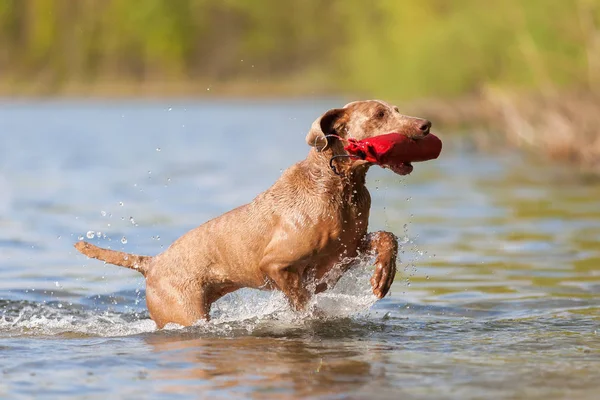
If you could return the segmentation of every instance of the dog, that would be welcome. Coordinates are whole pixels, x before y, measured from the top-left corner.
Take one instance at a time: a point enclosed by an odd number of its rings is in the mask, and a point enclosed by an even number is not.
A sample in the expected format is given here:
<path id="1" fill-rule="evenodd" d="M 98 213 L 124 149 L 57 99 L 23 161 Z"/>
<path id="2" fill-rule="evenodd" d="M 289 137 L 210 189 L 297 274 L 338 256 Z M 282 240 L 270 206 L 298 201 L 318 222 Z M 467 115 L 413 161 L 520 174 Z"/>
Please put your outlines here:
<path id="1" fill-rule="evenodd" d="M 342 140 L 350 138 L 361 140 L 395 131 L 417 140 L 429 134 L 431 125 L 428 120 L 402 115 L 396 107 L 378 99 L 354 102 L 326 112 L 313 123 L 306 137 L 306 142 L 311 148 L 306 158 L 287 169 L 273 185 L 250 202 L 209 221 L 183 235 L 162 253 L 153 257 L 137 255 L 101 248 L 83 241 L 75 243 L 75 248 L 88 257 L 136 270 L 146 278 L 146 301 L 150 315 L 159 329 L 171 322 L 187 327 L 201 319 L 208 320 L 212 303 L 225 295 L 241 288 L 251 288 L 282 291 L 294 310 L 303 311 L 312 296 L 333 287 L 360 254 L 376 255 L 374 273 L 370 281 L 374 295 L 383 299 L 394 281 L 398 248 L 397 238 L 393 233 L 382 231 L 368 233 L 368 224 L 371 199 L 365 183 L 367 171 L 373 164 L 363 160 L 338 156 L 346 154 Z M 395 173 L 408 174 L 413 170 L 411 165 Z"/>

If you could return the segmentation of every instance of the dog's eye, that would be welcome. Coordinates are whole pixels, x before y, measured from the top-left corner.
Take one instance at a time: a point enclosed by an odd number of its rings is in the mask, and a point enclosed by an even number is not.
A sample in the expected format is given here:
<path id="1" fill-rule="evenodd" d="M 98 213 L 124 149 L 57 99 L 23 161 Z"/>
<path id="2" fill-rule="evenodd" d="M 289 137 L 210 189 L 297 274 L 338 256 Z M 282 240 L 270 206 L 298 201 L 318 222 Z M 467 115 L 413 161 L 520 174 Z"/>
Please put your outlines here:
<path id="1" fill-rule="evenodd" d="M 382 110 L 380 111 L 376 114 L 377 118 L 381 119 L 382 118 L 385 116 L 385 112 L 386 111 Z"/>

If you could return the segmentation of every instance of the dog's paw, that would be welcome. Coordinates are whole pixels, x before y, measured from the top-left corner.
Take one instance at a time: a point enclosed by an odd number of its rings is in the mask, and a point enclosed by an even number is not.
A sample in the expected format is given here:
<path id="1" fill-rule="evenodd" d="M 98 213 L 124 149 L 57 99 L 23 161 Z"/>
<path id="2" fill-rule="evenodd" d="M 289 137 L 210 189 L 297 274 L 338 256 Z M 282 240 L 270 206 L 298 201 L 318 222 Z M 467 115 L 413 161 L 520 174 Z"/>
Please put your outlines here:
<path id="1" fill-rule="evenodd" d="M 387 263 L 378 262 L 376 265 L 375 271 L 370 281 L 374 295 L 381 299 L 385 297 L 389 291 L 394 280 L 396 272 L 396 267 L 395 262 L 385 262 Z"/>

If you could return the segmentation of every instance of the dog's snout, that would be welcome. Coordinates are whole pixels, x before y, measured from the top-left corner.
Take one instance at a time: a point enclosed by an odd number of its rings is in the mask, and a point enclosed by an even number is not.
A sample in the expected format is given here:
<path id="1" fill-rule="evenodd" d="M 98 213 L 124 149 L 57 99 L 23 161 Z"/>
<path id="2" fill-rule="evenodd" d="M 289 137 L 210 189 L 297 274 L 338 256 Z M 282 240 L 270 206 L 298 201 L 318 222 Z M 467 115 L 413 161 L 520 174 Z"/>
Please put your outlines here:
<path id="1" fill-rule="evenodd" d="M 432 125 L 432 123 L 428 120 L 421 119 L 417 121 L 417 125 L 420 132 L 424 135 L 426 135 L 430 133 L 430 129 Z"/>

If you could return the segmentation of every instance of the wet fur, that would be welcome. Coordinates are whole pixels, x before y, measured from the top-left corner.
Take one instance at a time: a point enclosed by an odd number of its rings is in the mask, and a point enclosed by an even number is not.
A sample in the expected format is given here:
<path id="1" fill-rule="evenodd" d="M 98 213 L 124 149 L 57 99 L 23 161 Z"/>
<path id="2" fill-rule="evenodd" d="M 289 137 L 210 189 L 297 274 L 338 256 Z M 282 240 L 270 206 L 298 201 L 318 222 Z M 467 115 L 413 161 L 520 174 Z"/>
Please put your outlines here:
<path id="1" fill-rule="evenodd" d="M 396 108 L 384 102 L 372 100 L 350 103 L 343 108 L 330 110 L 314 122 L 305 140 L 312 147 L 306 159 L 287 169 L 271 188 L 260 194 L 250 203 L 237 208 L 205 223 L 180 237 L 168 249 L 154 257 L 134 255 L 98 247 L 85 242 L 78 242 L 74 247 L 87 256 L 136 270 L 146 277 L 146 299 L 150 315 L 159 328 L 170 322 L 188 326 L 200 319 L 208 320 L 211 304 L 226 294 L 244 287 L 282 290 L 295 310 L 303 310 L 312 295 L 332 287 L 351 265 L 351 259 L 364 252 L 377 253 L 375 272 L 371 280 L 374 294 L 382 299 L 388 292 L 396 274 L 397 238 L 390 232 L 367 233 L 371 199 L 365 184 L 366 173 L 371 165 L 365 161 L 342 158 L 335 161 L 339 176 L 330 169 L 329 162 L 332 156 L 345 153 L 342 142 L 331 135 L 361 139 L 391 132 L 398 132 L 416 138 L 426 135 L 431 124 L 425 120 L 401 115 Z"/>

